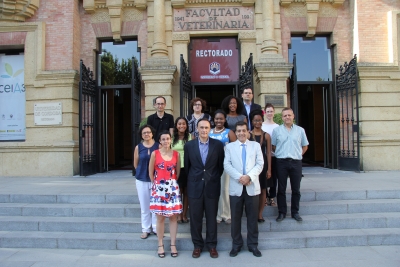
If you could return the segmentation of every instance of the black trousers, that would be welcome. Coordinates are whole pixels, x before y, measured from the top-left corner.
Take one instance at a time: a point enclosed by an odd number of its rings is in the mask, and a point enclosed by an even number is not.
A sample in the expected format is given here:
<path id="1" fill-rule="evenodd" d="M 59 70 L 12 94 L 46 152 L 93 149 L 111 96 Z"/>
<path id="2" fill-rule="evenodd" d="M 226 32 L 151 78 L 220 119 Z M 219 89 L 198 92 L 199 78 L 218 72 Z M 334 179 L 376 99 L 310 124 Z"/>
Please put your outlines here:
<path id="1" fill-rule="evenodd" d="M 302 176 L 302 160 L 282 159 L 277 159 L 277 165 L 278 187 L 277 201 L 279 213 L 287 214 L 286 192 L 287 184 L 287 179 L 289 175 L 292 192 L 291 203 L 291 214 L 293 215 L 299 213 L 299 204 L 301 196 L 300 191 L 300 184 Z"/>
<path id="2" fill-rule="evenodd" d="M 203 249 L 206 244 L 207 249 L 216 248 L 217 244 L 217 225 L 216 220 L 218 208 L 218 204 L 219 198 L 213 199 L 207 197 L 204 192 L 200 198 L 188 198 L 189 202 L 190 226 L 191 235 L 194 248 L 198 248 Z M 206 220 L 206 241 L 205 243 L 202 234 L 203 218 L 203 214 L 205 214 Z"/>
<path id="3" fill-rule="evenodd" d="M 258 220 L 258 215 L 259 195 L 251 196 L 248 195 L 244 185 L 243 187 L 242 196 L 229 196 L 230 200 L 231 218 L 231 226 L 232 248 L 236 249 L 240 249 L 243 245 L 243 239 L 241 233 L 241 226 L 243 211 L 243 205 L 245 209 L 247 220 L 247 244 L 248 248 L 254 248 L 258 246 L 258 236 L 259 232 L 257 218 Z"/>
<path id="4" fill-rule="evenodd" d="M 272 179 L 273 186 L 270 186 L 269 193 L 268 191 L 267 197 L 271 198 L 275 198 L 277 195 L 277 187 L 278 183 L 276 165 L 276 157 L 271 157 L 271 178 L 269 179 Z"/>

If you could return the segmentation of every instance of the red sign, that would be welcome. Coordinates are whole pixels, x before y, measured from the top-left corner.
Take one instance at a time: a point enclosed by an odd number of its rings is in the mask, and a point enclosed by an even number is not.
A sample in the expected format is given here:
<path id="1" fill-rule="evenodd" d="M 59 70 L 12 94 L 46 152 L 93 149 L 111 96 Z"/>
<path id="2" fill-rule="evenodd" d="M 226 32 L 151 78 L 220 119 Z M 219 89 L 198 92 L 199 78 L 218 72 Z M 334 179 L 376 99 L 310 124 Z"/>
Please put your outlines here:
<path id="1" fill-rule="evenodd" d="M 208 82 L 212 83 L 219 82 L 237 82 L 239 79 L 239 52 L 237 46 L 237 40 L 233 38 L 222 38 L 218 41 L 210 41 L 207 39 L 191 39 L 190 62 L 190 66 L 189 67 L 191 75 L 191 81 L 195 83 L 202 82 L 200 83 Z"/>

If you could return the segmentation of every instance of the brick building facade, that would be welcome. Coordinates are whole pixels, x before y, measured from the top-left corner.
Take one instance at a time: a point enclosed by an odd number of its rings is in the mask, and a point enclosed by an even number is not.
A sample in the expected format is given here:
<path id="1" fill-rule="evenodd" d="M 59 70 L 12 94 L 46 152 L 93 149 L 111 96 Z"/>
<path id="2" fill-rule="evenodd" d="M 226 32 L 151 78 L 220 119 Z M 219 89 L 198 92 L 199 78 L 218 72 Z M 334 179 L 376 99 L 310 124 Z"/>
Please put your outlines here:
<path id="1" fill-rule="evenodd" d="M 326 38 L 331 59 L 331 77 L 338 73 L 339 66 L 349 61 L 357 54 L 359 79 L 358 83 L 360 162 L 361 170 L 398 170 L 400 139 L 400 71 L 399 67 L 400 35 L 400 2 L 396 0 L 331 0 L 327 1 L 305 0 L 222 0 L 217 2 L 205 0 L 39 0 L 9 2 L 0 0 L 0 55 L 6 56 L 18 51 L 24 54 L 25 113 L 26 135 L 23 141 L 0 141 L 0 176 L 79 175 L 79 73 L 81 60 L 96 74 L 102 42 L 122 42 L 126 40 L 135 40 L 140 51 L 140 70 L 142 82 L 142 118 L 154 112 L 152 102 L 155 96 L 162 95 L 167 99 L 167 112 L 179 116 L 181 107 L 179 75 L 180 75 L 180 53 L 188 63 L 192 61 L 189 55 L 193 39 L 234 38 L 240 51 L 237 67 L 244 65 L 252 52 L 254 67 L 254 101 L 264 106 L 267 99 L 281 98 L 283 102 L 277 102 L 276 110 L 293 104 L 289 81 L 293 65 L 290 52 L 294 36 L 311 42 L 317 38 Z M 62 102 L 62 125 L 35 125 L 34 105 L 40 103 L 55 103 Z M 213 29 L 207 21 L 217 18 L 211 15 L 213 9 L 224 10 L 224 23 L 237 11 L 245 15 L 225 27 Z M 238 83 L 214 82 L 194 83 L 193 92 L 199 96 L 209 86 L 217 89 L 223 85 L 227 93 L 232 88 L 238 94 Z M 337 130 L 333 135 L 324 137 L 333 149 L 339 134 Z M 317 98 L 317 84 L 303 84 Z M 193 28 L 179 29 L 179 25 L 189 20 L 189 13 Z M 337 168 L 337 154 L 331 153 L 332 168 Z M 314 157 L 317 158 L 319 144 L 316 140 Z M 179 21 L 178 14 L 186 14 L 186 20 Z M 331 80 L 330 90 L 335 90 L 335 83 Z M 312 103 L 315 108 L 321 104 L 316 100 Z M 199 10 L 198 16 L 193 16 L 192 10 Z M 315 129 L 315 141 L 320 133 Z M 243 27 L 243 21 L 248 22 L 248 27 Z M 5 70 L 1 65 L 1 76 Z M 318 121 L 314 114 L 313 121 Z"/>

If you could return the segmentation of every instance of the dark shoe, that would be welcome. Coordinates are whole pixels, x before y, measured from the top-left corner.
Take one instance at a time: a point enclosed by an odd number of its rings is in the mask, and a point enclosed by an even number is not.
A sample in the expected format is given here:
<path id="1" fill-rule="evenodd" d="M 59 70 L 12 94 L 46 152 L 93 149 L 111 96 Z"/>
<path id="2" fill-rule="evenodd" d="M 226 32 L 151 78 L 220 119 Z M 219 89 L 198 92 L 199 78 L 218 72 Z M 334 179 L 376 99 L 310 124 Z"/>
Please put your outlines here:
<path id="1" fill-rule="evenodd" d="M 158 253 L 158 255 L 160 258 L 164 258 L 165 256 L 165 252 L 161 252 L 163 253 Z M 162 246 L 157 246 L 160 247 L 164 247 L 164 245 L 160 245 Z"/>
<path id="2" fill-rule="evenodd" d="M 172 252 L 172 249 L 171 251 L 171 257 L 175 257 L 174 258 L 178 256 L 178 252 Z M 172 247 L 177 247 L 174 245 L 169 245 Z"/>
<path id="3" fill-rule="evenodd" d="M 199 248 L 195 248 L 193 251 L 192 256 L 194 258 L 199 258 L 202 251 L 203 250 Z"/>
<path id="4" fill-rule="evenodd" d="M 303 221 L 303 220 L 298 213 L 294 214 L 293 213 L 292 218 L 299 222 Z"/>
<path id="5" fill-rule="evenodd" d="M 286 214 L 280 213 L 279 213 L 278 217 L 276 219 L 277 222 L 281 222 L 282 221 L 286 218 Z"/>
<path id="6" fill-rule="evenodd" d="M 257 220 L 259 221 L 257 222 L 262 223 L 266 221 L 264 220 L 266 219 L 262 218 Z"/>
<path id="7" fill-rule="evenodd" d="M 238 249 L 232 248 L 232 249 L 229 254 L 230 257 L 236 257 L 240 251 L 241 249 L 240 248 Z"/>
<path id="8" fill-rule="evenodd" d="M 257 247 L 253 248 L 249 248 L 249 251 L 253 253 L 253 255 L 257 257 L 261 257 L 262 255 L 260 251 L 259 251 Z"/>
<path id="9" fill-rule="evenodd" d="M 216 249 L 217 248 L 211 248 L 209 251 L 211 259 L 212 258 L 218 258 L 218 253 Z"/>
<path id="10" fill-rule="evenodd" d="M 140 237 L 142 239 L 147 239 L 149 237 L 150 233 L 145 232 L 144 231 Z"/>

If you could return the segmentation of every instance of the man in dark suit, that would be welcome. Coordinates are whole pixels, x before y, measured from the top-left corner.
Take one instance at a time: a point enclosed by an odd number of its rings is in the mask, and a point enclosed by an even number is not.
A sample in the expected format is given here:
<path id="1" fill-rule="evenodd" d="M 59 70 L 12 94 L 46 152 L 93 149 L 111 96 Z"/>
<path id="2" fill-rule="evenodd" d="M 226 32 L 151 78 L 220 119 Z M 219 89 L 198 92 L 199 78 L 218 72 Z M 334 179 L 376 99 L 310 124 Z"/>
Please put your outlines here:
<path id="1" fill-rule="evenodd" d="M 194 245 L 194 249 L 192 255 L 193 258 L 199 258 L 204 246 L 208 249 L 212 258 L 218 258 L 218 253 L 216 249 L 217 243 L 217 224 L 216 219 L 218 208 L 218 204 L 221 187 L 221 176 L 223 172 L 224 150 L 222 142 L 213 139 L 208 136 L 211 129 L 211 123 L 205 118 L 199 120 L 197 125 L 199 137 L 186 143 L 184 149 L 184 164 L 187 175 L 187 191 L 190 209 L 190 226 L 192 241 Z M 202 235 L 203 213 L 206 218 L 206 241 L 204 242 Z"/>
<path id="2" fill-rule="evenodd" d="M 243 90 L 242 95 L 243 101 L 245 108 L 241 113 L 247 117 L 248 126 L 250 130 L 253 130 L 253 127 L 251 123 L 249 115 L 251 111 L 258 109 L 262 109 L 261 106 L 255 103 L 252 103 L 252 101 L 253 97 L 254 97 L 252 88 L 247 88 Z"/>

